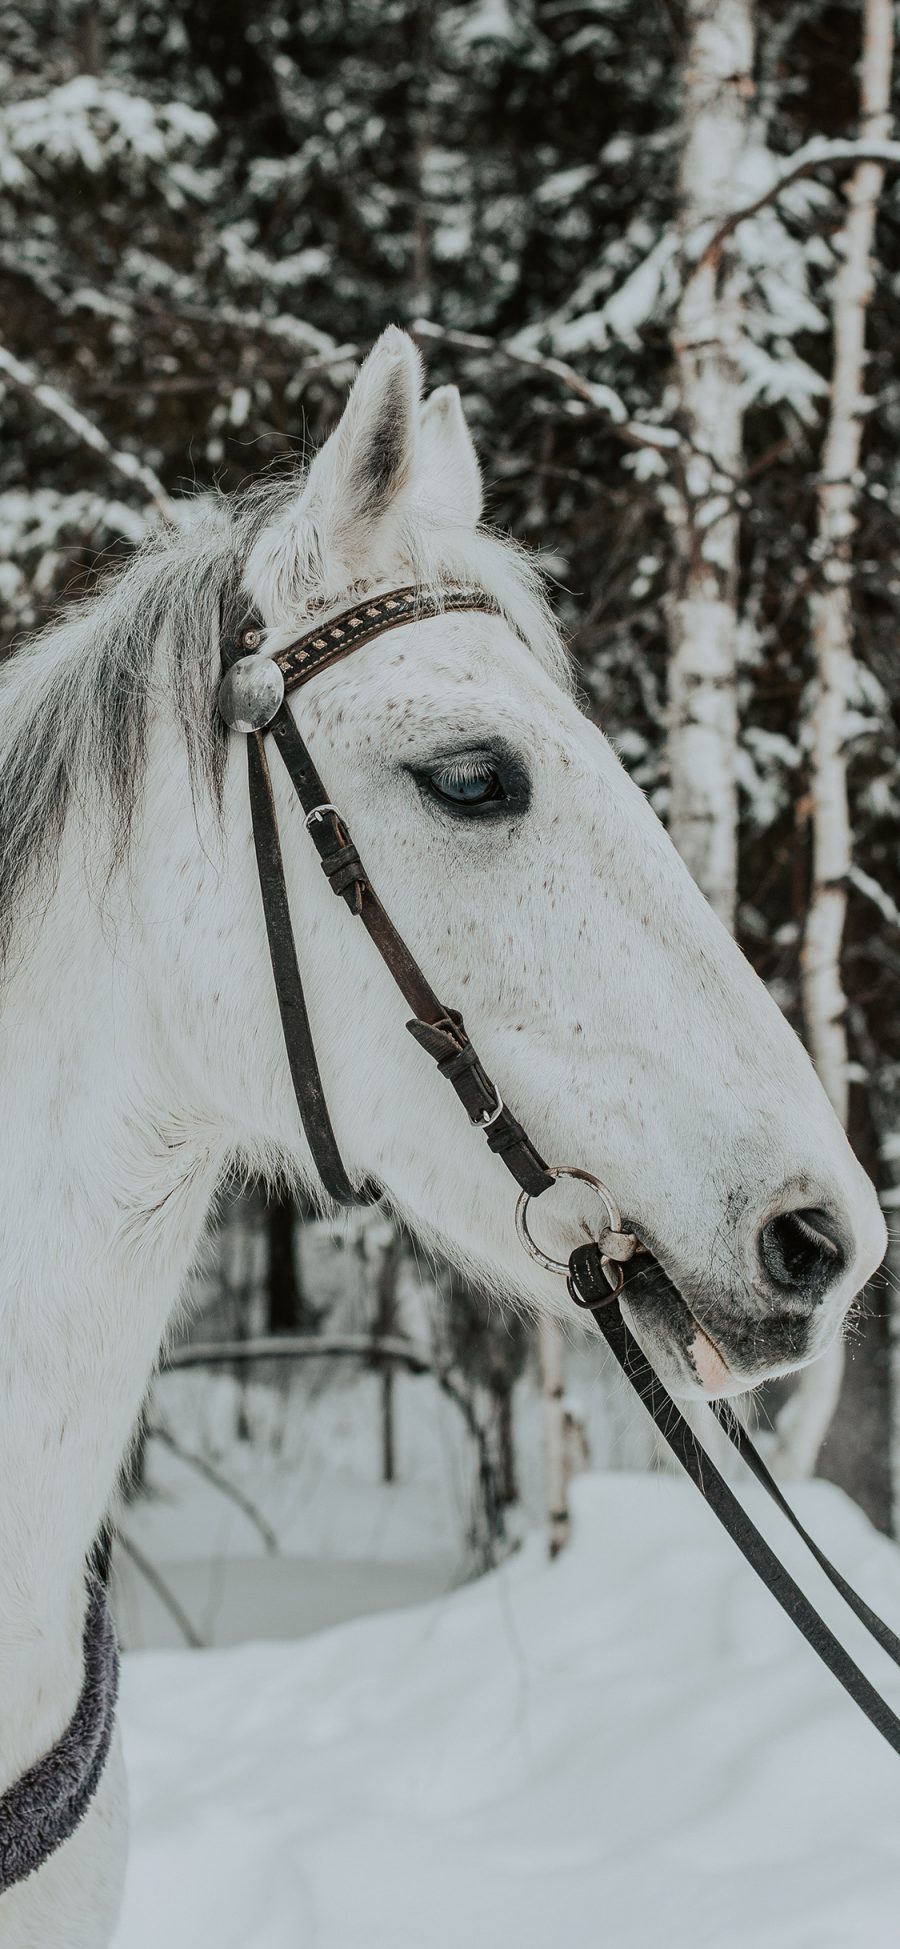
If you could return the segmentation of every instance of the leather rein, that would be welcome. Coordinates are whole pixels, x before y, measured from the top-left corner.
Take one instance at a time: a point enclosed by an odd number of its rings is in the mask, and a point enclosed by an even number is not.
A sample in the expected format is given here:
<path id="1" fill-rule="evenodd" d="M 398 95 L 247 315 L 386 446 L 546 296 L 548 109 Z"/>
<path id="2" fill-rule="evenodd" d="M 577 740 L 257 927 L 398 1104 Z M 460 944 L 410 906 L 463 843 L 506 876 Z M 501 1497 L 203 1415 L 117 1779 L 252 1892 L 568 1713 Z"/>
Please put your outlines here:
<path id="1" fill-rule="evenodd" d="M 290 913 L 266 743 L 272 736 L 304 811 L 305 825 L 333 891 L 362 922 L 413 1014 L 406 1028 L 456 1091 L 468 1116 L 519 1185 L 515 1225 L 522 1244 L 539 1263 L 565 1277 L 571 1301 L 592 1315 L 616 1360 L 665 1440 L 745 1557 L 834 1676 L 899 1755 L 900 1718 L 871 1684 L 764 1539 L 664 1387 L 622 1317 L 619 1302 L 629 1261 L 647 1250 L 624 1224 L 611 1191 L 593 1174 L 578 1167 L 548 1165 L 508 1106 L 477 1055 L 458 1010 L 442 1004 L 374 891 L 342 813 L 333 805 L 286 700 L 315 676 L 398 626 L 453 612 L 498 613 L 494 599 L 477 587 L 449 587 L 432 591 L 405 587 L 364 599 L 308 631 L 271 658 L 258 655 L 266 637 L 264 622 L 251 612 L 223 645 L 219 710 L 228 727 L 246 736 L 250 806 L 263 909 L 288 1061 L 302 1124 L 323 1186 L 339 1205 L 371 1203 L 381 1194 L 370 1181 L 354 1187 L 344 1166 L 330 1120 L 303 994 Z M 549 1258 L 534 1241 L 528 1222 L 528 1207 L 562 1176 L 580 1180 L 599 1198 L 604 1220 L 595 1239 L 574 1249 L 567 1262 Z M 741 1424 L 727 1407 L 718 1424 L 854 1614 L 899 1667 L 900 1639 L 855 1592 L 799 1522 Z"/>

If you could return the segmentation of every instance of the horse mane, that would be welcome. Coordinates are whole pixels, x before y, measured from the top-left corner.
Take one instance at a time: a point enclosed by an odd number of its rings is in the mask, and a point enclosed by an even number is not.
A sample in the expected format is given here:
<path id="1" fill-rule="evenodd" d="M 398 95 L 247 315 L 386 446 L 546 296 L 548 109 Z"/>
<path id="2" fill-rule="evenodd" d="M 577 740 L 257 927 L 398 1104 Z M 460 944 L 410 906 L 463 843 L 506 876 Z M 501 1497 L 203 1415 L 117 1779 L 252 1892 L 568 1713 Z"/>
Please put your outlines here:
<path id="1" fill-rule="evenodd" d="M 0 668 L 0 965 L 7 955 L 25 891 L 40 886 L 42 902 L 52 894 L 62 838 L 73 802 L 92 820 L 107 874 L 125 861 L 145 782 L 150 722 L 157 703 L 175 718 L 185 742 L 194 799 L 205 793 L 220 805 L 228 736 L 215 708 L 214 674 L 223 622 L 238 616 L 242 569 L 259 532 L 298 498 L 297 474 L 227 499 L 208 494 L 184 503 L 184 523 L 150 535 L 128 560 L 103 577 L 97 588 L 12 652 Z M 568 663 L 532 560 L 514 542 L 483 531 L 448 532 L 430 521 L 404 523 L 403 548 L 416 582 L 432 589 L 462 581 L 486 587 L 516 631 L 560 683 L 568 683 Z M 317 565 L 327 584 L 328 563 Z"/>

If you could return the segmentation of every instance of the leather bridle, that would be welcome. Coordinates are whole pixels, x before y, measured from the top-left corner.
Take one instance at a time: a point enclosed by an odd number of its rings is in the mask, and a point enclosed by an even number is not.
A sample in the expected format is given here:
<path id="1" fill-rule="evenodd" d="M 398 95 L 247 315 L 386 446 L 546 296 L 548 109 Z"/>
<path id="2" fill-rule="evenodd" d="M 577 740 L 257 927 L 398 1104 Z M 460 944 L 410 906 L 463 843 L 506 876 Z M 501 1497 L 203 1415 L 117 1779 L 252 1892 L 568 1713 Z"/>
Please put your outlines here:
<path id="1" fill-rule="evenodd" d="M 546 1267 L 566 1272 L 566 1263 L 549 1259 L 533 1242 L 527 1223 L 527 1203 L 547 1191 L 560 1175 L 582 1179 L 598 1194 L 607 1212 L 600 1257 L 606 1289 L 618 1292 L 623 1282 L 618 1268 L 640 1248 L 633 1234 L 625 1233 L 611 1194 L 596 1176 L 575 1167 L 548 1166 L 486 1072 L 469 1037 L 460 1012 L 441 1002 L 384 908 L 367 875 L 342 813 L 332 804 L 286 699 L 325 669 L 398 626 L 460 611 L 497 614 L 493 598 L 475 587 L 452 587 L 432 592 L 406 587 L 365 599 L 315 627 L 269 659 L 258 656 L 266 631 L 256 614 L 245 615 L 234 637 L 223 644 L 219 711 L 228 726 L 246 735 L 249 795 L 258 872 L 276 993 L 294 1092 L 312 1158 L 324 1188 L 340 1206 L 374 1203 L 382 1193 L 370 1180 L 354 1187 L 343 1162 L 329 1115 L 307 1011 L 293 933 L 266 742 L 272 735 L 304 812 L 306 826 L 330 886 L 362 922 L 413 1014 L 406 1028 L 454 1088 L 468 1116 L 518 1184 L 517 1229 L 525 1248 Z"/>
<path id="2" fill-rule="evenodd" d="M 273 657 L 259 656 L 267 632 L 261 619 L 250 614 L 223 644 L 219 710 L 228 727 L 246 735 L 251 813 L 264 915 L 289 1067 L 312 1158 L 326 1191 L 339 1205 L 370 1203 L 381 1194 L 371 1182 L 353 1186 L 332 1129 L 306 1009 L 293 932 L 265 741 L 273 736 L 304 811 L 305 823 L 332 889 L 362 921 L 414 1015 L 406 1027 L 457 1093 L 467 1113 L 518 1185 L 517 1228 L 521 1242 L 542 1265 L 564 1275 L 572 1302 L 592 1314 L 612 1353 L 665 1440 L 742 1553 L 833 1675 L 893 1749 L 900 1755 L 900 1718 L 856 1665 L 758 1530 L 659 1380 L 621 1314 L 618 1302 L 630 1264 L 646 1249 L 624 1225 L 611 1193 L 599 1179 L 577 1166 L 548 1166 L 484 1070 L 457 1011 L 442 1004 L 377 898 L 341 813 L 328 800 L 327 792 L 285 700 L 292 692 L 363 645 L 400 625 L 455 611 L 497 612 L 491 597 L 476 588 L 401 589 L 367 598 L 307 632 Z M 0 1796 L 0 1894 L 40 1868 L 83 1819 L 98 1786 L 110 1744 L 116 1689 L 116 1649 L 104 1591 L 92 1580 L 86 1610 L 83 1689 L 74 1716 L 55 1745 Z M 599 1198 L 605 1219 L 595 1239 L 574 1249 L 567 1261 L 550 1259 L 535 1243 L 528 1225 L 528 1206 L 562 1175 L 583 1181 Z M 741 1425 L 730 1412 L 722 1424 L 731 1442 L 847 1604 L 896 1665 L 900 1665 L 900 1640 L 843 1578 L 797 1519 Z"/>
<path id="3" fill-rule="evenodd" d="M 483 1130 L 488 1144 L 528 1196 L 538 1196 L 554 1182 L 542 1158 L 502 1099 L 477 1056 L 459 1012 L 442 1004 L 376 895 L 342 815 L 328 799 L 327 792 L 287 704 L 288 696 L 356 649 L 398 626 L 442 613 L 464 611 L 495 612 L 496 605 L 480 590 L 457 587 L 434 594 L 407 588 L 367 599 L 313 629 L 269 660 L 255 654 L 265 635 L 261 621 L 246 616 L 223 658 L 227 670 L 219 692 L 219 709 L 228 725 L 247 734 L 248 779 L 255 848 L 275 984 L 290 1069 L 300 1115 L 315 1166 L 325 1190 L 339 1205 L 369 1204 L 381 1194 L 371 1183 L 353 1186 L 342 1160 L 327 1109 L 307 1013 L 292 931 L 265 737 L 272 736 L 304 812 L 305 824 L 331 888 L 361 920 L 413 1014 L 406 1027 L 456 1091 L 471 1121 Z"/>

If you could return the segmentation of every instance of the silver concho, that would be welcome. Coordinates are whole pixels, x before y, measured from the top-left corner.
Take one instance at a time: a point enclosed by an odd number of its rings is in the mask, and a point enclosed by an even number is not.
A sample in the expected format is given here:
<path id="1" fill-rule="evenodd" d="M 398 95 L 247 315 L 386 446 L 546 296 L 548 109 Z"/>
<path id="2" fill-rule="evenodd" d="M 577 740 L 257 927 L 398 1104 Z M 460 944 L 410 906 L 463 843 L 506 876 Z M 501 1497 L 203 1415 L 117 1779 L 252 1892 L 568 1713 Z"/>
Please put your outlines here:
<path id="1" fill-rule="evenodd" d="M 251 654 L 241 658 L 230 667 L 219 688 L 218 707 L 223 718 L 230 727 L 242 733 L 249 733 L 266 728 L 274 718 L 284 698 L 285 682 L 280 666 L 267 657 Z"/>

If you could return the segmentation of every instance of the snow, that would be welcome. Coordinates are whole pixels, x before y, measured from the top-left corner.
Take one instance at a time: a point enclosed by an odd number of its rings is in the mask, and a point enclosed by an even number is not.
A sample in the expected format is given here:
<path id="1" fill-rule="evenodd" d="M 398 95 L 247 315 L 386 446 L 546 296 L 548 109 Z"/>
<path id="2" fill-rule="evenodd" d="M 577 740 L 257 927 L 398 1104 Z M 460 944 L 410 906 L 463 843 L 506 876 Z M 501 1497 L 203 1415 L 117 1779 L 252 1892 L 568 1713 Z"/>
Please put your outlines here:
<path id="1" fill-rule="evenodd" d="M 676 247 L 675 233 L 667 230 L 599 309 L 576 316 L 556 326 L 553 332 L 553 344 L 565 356 L 591 349 L 605 350 L 612 336 L 634 344 L 641 329 L 653 315 L 662 296 L 671 296 L 671 273 Z"/>
<path id="2" fill-rule="evenodd" d="M 460 1949 L 542 1949 L 561 1941 L 571 1949 L 832 1949 L 896 1949 L 900 1856 L 897 1761 L 807 1649 L 681 1478 L 589 1475 L 575 1482 L 573 1544 L 550 1566 L 536 1537 L 500 1570 L 445 1598 L 288 1644 L 253 1644 L 230 1650 L 129 1655 L 124 1662 L 123 1718 L 134 1838 L 117 1949 L 342 1949 Z M 801 1513 L 869 1597 L 895 1619 L 900 1611 L 899 1555 L 837 1490 L 818 1482 L 795 1494 Z M 874 1651 L 867 1666 L 897 1706 L 900 1676 Z M 844 1623 L 845 1638 L 857 1652 L 860 1633 Z M 807 1580 L 821 1602 L 816 1571 Z"/>
<path id="3" fill-rule="evenodd" d="M 20 188 L 29 180 L 22 158 L 42 157 L 68 166 L 77 165 L 95 174 L 111 161 L 125 156 L 137 164 L 165 164 L 185 145 L 205 146 L 217 132 L 210 117 L 178 100 L 157 106 L 142 96 L 124 91 L 92 75 L 82 74 L 45 94 L 9 105 L 0 119 L 0 178 L 9 188 Z"/>
<path id="4" fill-rule="evenodd" d="M 119 1532 L 156 1568 L 206 1644 L 233 1643 L 254 1626 L 266 1636 L 297 1636 L 328 1623 L 449 1590 L 466 1579 L 481 1562 L 470 1536 L 478 1501 L 476 1452 L 459 1411 L 428 1375 L 395 1374 L 394 1411 L 397 1481 L 380 1481 L 380 1382 L 377 1374 L 324 1361 L 298 1369 L 282 1368 L 279 1385 L 196 1369 L 165 1373 L 154 1385 L 149 1421 L 167 1437 L 150 1436 L 146 1449 L 144 1493 L 118 1513 Z M 584 1404 L 584 1430 L 594 1467 L 640 1468 L 649 1464 L 655 1451 L 647 1418 L 610 1364 L 598 1372 L 596 1351 L 580 1341 L 567 1349 L 567 1386 Z M 116 1558 L 116 1615 L 122 1646 L 138 1650 L 178 1647 L 183 1634 L 126 1553 Z M 515 1389 L 514 1415 L 521 1507 L 509 1518 L 512 1530 L 540 1523 L 544 1504 L 542 1403 L 535 1373 L 529 1370 Z M 259 1525 L 201 1470 L 210 1466 L 245 1499 L 277 1541 L 278 1555 L 268 1555 Z M 315 1289 L 327 1294 L 325 1255 L 316 1255 Z"/>
<path id="5" fill-rule="evenodd" d="M 519 37 L 509 0 L 480 0 L 468 19 L 455 24 L 455 38 L 459 47 L 473 47 L 482 42 L 491 41 L 515 43 Z"/>
<path id="6" fill-rule="evenodd" d="M 38 601 L 53 587 L 63 565 L 70 558 L 74 540 L 81 536 L 98 547 L 102 540 L 123 538 L 137 545 L 148 531 L 148 519 L 138 510 L 107 496 L 84 491 L 63 494 L 54 489 L 37 487 L 0 492 L 0 600 L 9 605 L 11 618 L 17 624 L 27 624 L 36 620 Z"/>

